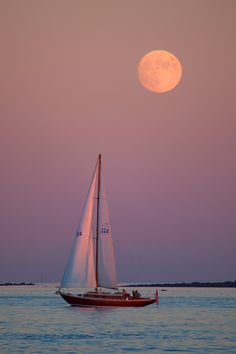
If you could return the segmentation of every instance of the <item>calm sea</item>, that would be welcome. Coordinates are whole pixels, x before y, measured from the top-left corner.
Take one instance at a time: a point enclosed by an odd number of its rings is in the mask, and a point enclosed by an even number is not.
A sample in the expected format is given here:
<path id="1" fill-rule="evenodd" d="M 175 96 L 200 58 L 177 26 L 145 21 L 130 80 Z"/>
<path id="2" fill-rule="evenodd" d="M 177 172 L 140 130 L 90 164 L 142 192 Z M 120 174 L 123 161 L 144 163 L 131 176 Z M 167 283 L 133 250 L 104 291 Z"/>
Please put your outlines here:
<path id="1" fill-rule="evenodd" d="M 159 290 L 160 299 L 159 306 L 155 304 L 142 308 L 92 309 L 70 307 L 59 296 L 54 294 L 56 289 L 55 285 L 25 286 L 0 287 L 0 353 L 87 353 L 167 353 L 171 352 L 182 353 L 217 353 L 236 354 L 236 289 L 184 288 L 167 288 L 167 292 Z M 154 294 L 155 289 L 151 288 L 138 289 L 148 295 Z"/>

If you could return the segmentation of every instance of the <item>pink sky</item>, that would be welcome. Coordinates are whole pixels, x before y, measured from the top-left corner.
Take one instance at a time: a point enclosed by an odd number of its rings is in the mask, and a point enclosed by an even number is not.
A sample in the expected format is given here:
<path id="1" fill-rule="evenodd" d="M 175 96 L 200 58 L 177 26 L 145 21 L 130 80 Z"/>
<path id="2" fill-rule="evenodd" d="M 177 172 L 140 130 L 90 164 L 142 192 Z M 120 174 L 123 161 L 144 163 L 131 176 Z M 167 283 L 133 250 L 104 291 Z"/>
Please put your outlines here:
<path id="1" fill-rule="evenodd" d="M 119 280 L 136 282 L 216 281 L 235 280 L 236 226 L 236 121 L 235 93 L 236 89 L 236 24 L 235 20 L 236 4 L 235 0 L 182 0 L 170 1 L 148 0 L 52 1 L 1 0 L 0 5 L 0 120 L 1 128 L 0 151 L 1 158 L 0 209 L 0 281 L 57 281 L 61 279 L 98 153 L 101 152 L 106 166 L 106 177 Z M 164 94 L 155 94 L 143 88 L 137 79 L 137 66 L 141 57 L 148 52 L 157 49 L 168 50 L 178 57 L 183 67 L 183 78 L 175 90 Z"/>

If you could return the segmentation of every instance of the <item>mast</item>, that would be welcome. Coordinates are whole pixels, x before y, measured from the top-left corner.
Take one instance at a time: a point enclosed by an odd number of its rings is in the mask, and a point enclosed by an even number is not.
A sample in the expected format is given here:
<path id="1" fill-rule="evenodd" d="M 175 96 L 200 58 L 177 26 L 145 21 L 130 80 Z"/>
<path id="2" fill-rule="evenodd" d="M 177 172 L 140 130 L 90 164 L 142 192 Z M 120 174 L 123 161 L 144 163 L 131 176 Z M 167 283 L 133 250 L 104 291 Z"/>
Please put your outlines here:
<path id="1" fill-rule="evenodd" d="M 99 228 L 99 216 L 100 198 L 100 194 L 101 176 L 101 154 L 99 154 L 98 159 L 98 180 L 97 199 L 97 209 L 96 228 L 96 258 L 95 267 L 96 287 L 96 291 L 98 291 L 98 246 Z"/>

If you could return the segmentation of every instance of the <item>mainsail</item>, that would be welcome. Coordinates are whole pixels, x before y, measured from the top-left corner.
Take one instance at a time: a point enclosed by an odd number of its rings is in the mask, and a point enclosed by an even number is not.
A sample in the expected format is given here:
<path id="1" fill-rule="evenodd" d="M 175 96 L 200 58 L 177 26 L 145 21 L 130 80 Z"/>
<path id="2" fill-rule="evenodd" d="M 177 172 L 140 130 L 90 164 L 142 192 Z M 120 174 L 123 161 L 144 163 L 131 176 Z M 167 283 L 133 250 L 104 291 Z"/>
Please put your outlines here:
<path id="1" fill-rule="evenodd" d="M 108 288 L 117 288 L 117 279 L 116 272 L 115 259 L 112 238 L 111 228 L 109 214 L 107 201 L 104 179 L 102 175 L 101 181 L 100 202 L 99 225 L 98 248 L 98 286 Z"/>
<path id="2" fill-rule="evenodd" d="M 89 288 L 96 287 L 113 288 L 117 288 L 116 270 L 110 222 L 105 188 L 104 183 L 104 179 L 101 172 L 101 158 L 100 155 L 96 166 L 81 220 L 76 235 L 72 249 L 65 270 L 61 284 L 61 288 L 73 288 L 78 287 Z M 96 237 L 93 229 L 94 219 L 94 213 L 97 214 L 97 224 L 95 225 L 96 233 Z"/>

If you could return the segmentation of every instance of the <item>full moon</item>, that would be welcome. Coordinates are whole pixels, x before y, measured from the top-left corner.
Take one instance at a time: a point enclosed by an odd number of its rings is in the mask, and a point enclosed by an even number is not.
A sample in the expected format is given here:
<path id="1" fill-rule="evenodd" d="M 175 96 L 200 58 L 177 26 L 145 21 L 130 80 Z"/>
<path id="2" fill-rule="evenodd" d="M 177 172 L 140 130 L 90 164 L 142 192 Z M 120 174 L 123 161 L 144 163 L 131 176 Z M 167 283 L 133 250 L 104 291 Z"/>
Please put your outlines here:
<path id="1" fill-rule="evenodd" d="M 159 93 L 163 93 L 172 90 L 179 82 L 181 78 L 182 74 L 182 67 L 180 62 L 176 56 L 171 53 L 167 51 L 161 50 L 156 50 L 150 52 L 143 56 L 139 63 L 138 68 L 138 77 L 141 83 L 146 89 Z"/>

